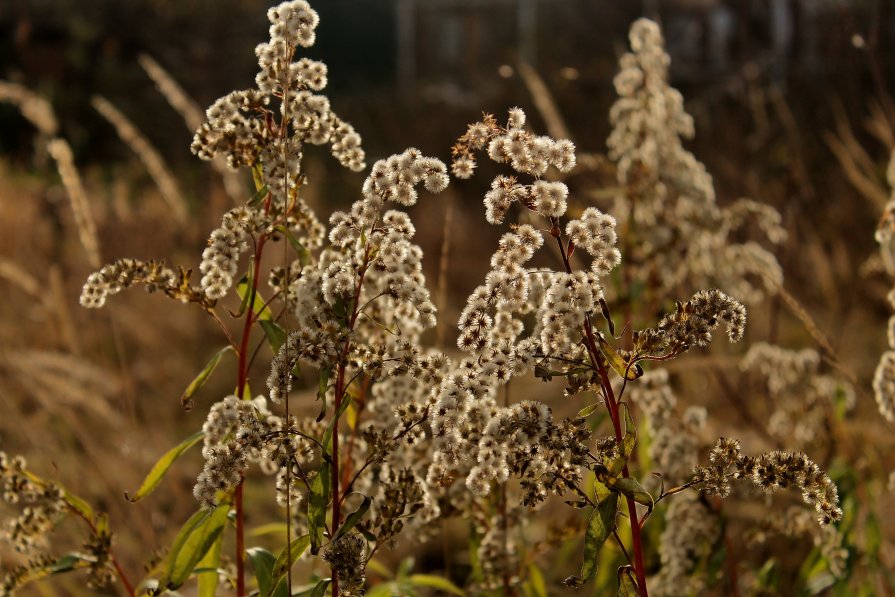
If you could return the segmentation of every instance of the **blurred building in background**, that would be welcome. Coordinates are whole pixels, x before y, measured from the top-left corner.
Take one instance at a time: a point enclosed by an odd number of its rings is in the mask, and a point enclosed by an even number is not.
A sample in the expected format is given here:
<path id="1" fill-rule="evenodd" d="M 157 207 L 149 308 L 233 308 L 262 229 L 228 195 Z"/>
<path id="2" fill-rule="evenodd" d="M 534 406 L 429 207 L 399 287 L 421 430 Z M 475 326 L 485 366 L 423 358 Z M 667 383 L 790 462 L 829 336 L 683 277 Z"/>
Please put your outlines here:
<path id="1" fill-rule="evenodd" d="M 583 127 L 606 122 L 595 115 L 612 100 L 611 82 L 631 22 L 642 15 L 661 20 L 672 59 L 672 82 L 686 91 L 688 85 L 710 95 L 745 78 L 782 89 L 794 88 L 806 98 L 817 97 L 813 90 L 836 88 L 846 102 L 878 92 L 895 70 L 895 0 L 311 0 L 322 16 L 317 45 L 308 54 L 329 64 L 331 93 L 389 107 L 397 102 L 431 115 L 431 105 L 468 115 L 470 110 L 493 109 L 524 94 L 515 75 L 520 59 L 533 65 L 566 111 L 581 113 Z M 193 162 L 179 138 L 170 134 L 178 127 L 137 65 L 138 54 L 150 53 L 204 106 L 226 91 L 251 85 L 256 67 L 253 49 L 266 35 L 265 9 L 272 0 L 0 0 L 0 78 L 15 80 L 52 98 L 73 142 L 102 161 L 115 157 L 97 150 L 98 136 L 115 134 L 97 120 L 89 100 L 96 92 L 109 98 L 161 143 L 170 138 L 172 159 Z M 29 145 L 30 132 L 13 108 L 0 105 L 0 125 L 11 133 L 0 138 L 0 153 L 20 152 Z M 690 103 L 700 98 L 687 93 Z"/>

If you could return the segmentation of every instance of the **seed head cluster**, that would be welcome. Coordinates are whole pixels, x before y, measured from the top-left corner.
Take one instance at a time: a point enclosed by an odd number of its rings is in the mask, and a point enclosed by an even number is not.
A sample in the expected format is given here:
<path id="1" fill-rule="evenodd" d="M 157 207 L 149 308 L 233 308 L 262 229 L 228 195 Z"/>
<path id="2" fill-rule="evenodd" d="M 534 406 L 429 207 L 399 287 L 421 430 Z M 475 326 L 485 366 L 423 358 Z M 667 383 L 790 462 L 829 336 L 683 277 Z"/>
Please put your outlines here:
<path id="1" fill-rule="evenodd" d="M 233 92 L 216 101 L 207 111 L 207 121 L 196 132 L 192 148 L 199 157 L 210 160 L 219 155 L 225 156 L 231 169 L 253 165 L 264 156 L 269 183 L 278 184 L 279 172 L 297 173 L 303 142 L 319 145 L 329 144 L 333 155 L 343 165 L 355 171 L 363 170 L 365 158 L 360 138 L 351 125 L 343 121 L 331 110 L 328 98 L 312 93 L 323 89 L 327 82 L 327 69 L 323 63 L 303 58 L 294 62 L 296 48 L 313 46 L 319 21 L 317 13 L 303 0 L 294 0 L 272 8 L 267 12 L 270 23 L 270 41 L 255 48 L 260 70 L 256 78 L 257 89 Z M 279 100 L 280 128 L 270 126 L 267 119 L 274 111 L 272 105 L 275 99 Z"/>
<path id="2" fill-rule="evenodd" d="M 840 403 L 848 411 L 857 403 L 854 389 L 850 383 L 835 375 L 821 372 L 821 356 L 813 349 L 793 351 L 765 343 L 754 343 L 739 365 L 742 370 L 757 373 L 764 382 L 767 393 L 774 408 L 768 419 L 768 433 L 782 441 L 794 440 L 801 446 L 826 440 L 826 429 L 829 418 Z"/>
<path id="3" fill-rule="evenodd" d="M 880 414 L 890 422 L 895 422 L 895 335 L 893 323 L 895 315 L 889 321 L 887 333 L 889 349 L 882 354 L 874 374 L 873 383 L 874 394 Z M 895 272 L 895 253 L 893 253 L 893 241 L 895 241 L 895 152 L 893 152 L 887 172 L 889 185 L 892 189 L 892 197 L 886 207 L 875 233 L 875 238 L 880 245 L 883 258 L 891 274 Z M 889 299 L 892 309 L 895 309 L 895 291 L 889 293 Z"/>
<path id="4" fill-rule="evenodd" d="M 485 195 L 486 219 L 494 225 L 502 223 L 513 203 L 519 203 L 531 210 L 548 217 L 561 217 L 567 210 L 568 187 L 563 183 L 546 181 L 540 178 L 552 166 L 561 172 L 568 172 L 574 168 L 576 161 L 574 144 L 568 140 L 555 140 L 546 136 L 536 136 L 525 129 L 526 116 L 520 108 L 512 108 L 510 112 L 506 127 L 500 127 L 493 116 L 486 114 L 482 121 L 472 124 L 453 148 L 452 172 L 458 178 L 465 179 L 471 177 L 476 164 L 475 152 L 485 150 L 493 162 L 510 164 L 517 174 L 535 177 L 534 183 L 526 185 L 519 183 L 516 176 L 499 175 L 493 180 L 490 191 Z"/>
<path id="5" fill-rule="evenodd" d="M 661 292 L 673 292 L 682 287 L 719 286 L 746 303 L 756 303 L 769 293 L 775 293 L 782 283 L 782 270 L 774 255 L 756 241 L 740 241 L 745 224 L 754 224 L 771 243 L 779 243 L 785 236 L 779 212 L 768 206 L 744 198 L 723 209 L 716 204 L 712 178 L 695 156 L 684 148 L 683 141 L 694 136 L 694 121 L 684 109 L 683 96 L 668 84 L 669 59 L 658 24 L 641 18 L 632 25 L 629 38 L 632 52 L 622 55 L 614 86 L 619 97 L 609 112 L 613 130 L 607 141 L 610 159 L 615 163 L 619 187 L 625 190 L 617 195 L 613 213 L 625 228 L 633 231 L 627 240 L 631 248 L 632 276 L 660 277 Z"/>
<path id="6" fill-rule="evenodd" d="M 794 488 L 801 491 L 803 501 L 815 510 L 820 525 L 827 525 L 842 519 L 837 488 L 820 467 L 803 453 L 795 452 L 774 451 L 754 457 L 742 455 L 738 440 L 720 437 L 710 454 L 711 465 L 695 467 L 694 479 L 702 485 L 704 491 L 724 497 L 730 493 L 730 481 L 734 479 L 745 479 L 764 492 L 773 492 L 781 489 Z"/>
<path id="7" fill-rule="evenodd" d="M 723 322 L 726 326 L 728 338 L 732 342 L 737 342 L 742 339 L 745 330 L 746 316 L 746 309 L 741 303 L 717 289 L 699 291 L 686 303 L 678 303 L 676 311 L 664 317 L 657 327 L 634 332 L 635 351 L 644 354 L 679 354 L 694 346 L 705 347 L 712 341 L 712 331 Z"/>
<path id="8" fill-rule="evenodd" d="M 168 291 L 173 291 L 177 289 L 180 277 L 162 262 L 150 261 L 142 261 L 131 259 L 121 259 L 90 275 L 84 285 L 80 299 L 81 305 L 87 308 L 99 308 L 105 305 L 106 299 L 135 284 L 143 284 L 148 292 L 153 292 L 157 290 Z"/>

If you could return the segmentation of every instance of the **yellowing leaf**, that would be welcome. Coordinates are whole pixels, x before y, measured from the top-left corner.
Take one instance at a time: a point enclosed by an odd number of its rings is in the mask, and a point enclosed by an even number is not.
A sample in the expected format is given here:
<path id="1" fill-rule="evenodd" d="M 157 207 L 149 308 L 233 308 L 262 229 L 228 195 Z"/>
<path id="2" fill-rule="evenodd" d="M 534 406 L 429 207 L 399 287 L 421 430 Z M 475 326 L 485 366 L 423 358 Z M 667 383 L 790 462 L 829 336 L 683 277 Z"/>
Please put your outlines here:
<path id="1" fill-rule="evenodd" d="M 214 371 L 226 353 L 234 349 L 230 346 L 226 346 L 217 352 L 195 378 L 190 383 L 181 396 L 181 404 L 186 411 L 192 409 L 192 397 L 204 384 Z"/>
<path id="2" fill-rule="evenodd" d="M 176 459 L 203 438 L 205 432 L 199 431 L 186 439 L 163 455 L 152 468 L 135 494 L 129 498 L 131 502 L 137 502 L 155 490 Z"/>

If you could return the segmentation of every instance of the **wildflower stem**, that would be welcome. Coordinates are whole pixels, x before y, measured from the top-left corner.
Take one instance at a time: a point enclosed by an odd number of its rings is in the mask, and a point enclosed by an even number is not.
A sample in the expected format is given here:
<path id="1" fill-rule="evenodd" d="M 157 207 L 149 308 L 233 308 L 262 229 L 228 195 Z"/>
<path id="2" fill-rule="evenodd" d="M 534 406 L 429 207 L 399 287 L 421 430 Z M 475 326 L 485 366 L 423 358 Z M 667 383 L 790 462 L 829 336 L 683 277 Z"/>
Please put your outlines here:
<path id="1" fill-rule="evenodd" d="M 648 593 L 646 581 L 641 532 L 635 502 L 630 497 L 626 497 L 632 538 L 632 544 L 634 555 L 634 566 L 639 590 L 642 597 L 648 597 Z M 597 360 L 601 382 L 607 398 L 607 405 L 613 425 L 617 443 L 621 446 L 622 438 L 621 425 L 618 404 L 615 399 L 604 360 L 597 354 Z M 630 478 L 627 463 L 621 471 L 624 478 Z M 592 341 L 592 332 L 588 320 L 587 328 Z M 593 345 L 591 341 L 589 350 L 593 350 Z"/>
<path id="2" fill-rule="evenodd" d="M 129 580 L 119 562 L 110 547 L 108 552 L 109 560 L 113 566 L 119 579 L 130 597 L 137 597 L 132 584 Z M 84 515 L 78 508 L 68 507 L 72 512 L 82 518 L 87 524 L 94 535 L 98 535 L 98 529 L 92 520 Z"/>
<path id="3" fill-rule="evenodd" d="M 623 438 L 618 404 L 613 391 L 605 360 L 597 346 L 589 315 L 585 314 L 584 328 L 586 344 L 590 358 L 600 377 L 600 382 L 606 399 L 606 403 L 614 429 L 616 441 L 621 445 Z M 635 573 L 639 590 L 642 597 L 649 597 L 646 582 L 641 533 L 635 502 L 631 498 L 626 497 L 631 531 Z M 552 227 L 551 234 L 556 240 L 567 273 L 571 274 L 572 270 L 569 260 L 566 246 L 563 241 L 561 229 L 557 218 L 551 218 Z M 624 478 L 630 478 L 627 463 L 621 472 Z"/>
<path id="4" fill-rule="evenodd" d="M 252 277 L 252 286 L 250 292 L 248 304 L 238 357 L 238 377 L 236 390 L 240 398 L 245 398 L 244 391 L 248 377 L 248 353 L 251 328 L 254 321 L 254 301 L 257 293 L 258 275 L 263 248 L 267 239 L 267 235 L 262 235 L 257 243 L 252 266 L 255 273 Z M 237 597 L 245 597 L 245 571 L 243 555 L 244 551 L 244 520 L 243 497 L 243 480 L 237 486 L 235 492 L 236 522 L 236 550 L 235 559 L 237 571 Z"/>

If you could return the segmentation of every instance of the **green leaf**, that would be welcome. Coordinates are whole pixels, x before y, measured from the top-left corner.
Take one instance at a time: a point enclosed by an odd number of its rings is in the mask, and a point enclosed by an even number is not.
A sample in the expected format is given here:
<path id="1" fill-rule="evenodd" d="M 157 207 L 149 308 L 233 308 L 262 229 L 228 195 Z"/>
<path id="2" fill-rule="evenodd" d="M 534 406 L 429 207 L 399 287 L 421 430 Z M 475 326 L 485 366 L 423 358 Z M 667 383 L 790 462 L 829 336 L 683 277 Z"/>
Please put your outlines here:
<path id="1" fill-rule="evenodd" d="M 257 526 L 247 532 L 245 536 L 254 537 L 258 537 L 273 534 L 281 534 L 285 535 L 286 531 L 286 524 L 281 522 L 277 522 Z"/>
<path id="2" fill-rule="evenodd" d="M 280 349 L 286 340 L 286 334 L 282 327 L 272 320 L 260 319 L 259 323 L 265 333 L 269 344 L 274 354 L 279 353 Z"/>
<path id="3" fill-rule="evenodd" d="M 332 539 L 332 541 L 336 541 L 350 531 L 362 518 L 369 509 L 372 499 L 368 496 L 363 496 L 363 500 L 356 510 L 347 516 L 341 527 L 337 530 Z"/>
<path id="4" fill-rule="evenodd" d="M 308 520 L 312 554 L 316 555 L 319 551 L 321 545 L 326 524 L 326 517 L 330 494 L 330 473 L 328 463 L 324 460 L 318 473 L 311 482 L 308 503 Z"/>
<path id="5" fill-rule="evenodd" d="M 269 192 L 268 185 L 264 184 L 266 185 L 261 186 L 249 200 L 247 203 L 248 207 L 253 207 L 261 203 L 262 200 L 266 197 Z"/>
<path id="6" fill-rule="evenodd" d="M 755 587 L 758 589 L 768 589 L 775 594 L 779 583 L 777 563 L 775 559 L 768 559 L 755 574 Z"/>
<path id="7" fill-rule="evenodd" d="M 137 491 L 134 495 L 127 498 L 132 502 L 137 502 L 155 490 L 177 458 L 201 440 L 204 436 L 204 432 L 200 431 L 187 438 L 178 445 L 167 452 L 157 461 L 150 471 Z"/>
<path id="8" fill-rule="evenodd" d="M 196 571 L 201 569 L 208 570 L 197 574 L 198 580 L 198 597 L 216 597 L 219 578 L 218 570 L 221 560 L 221 554 L 223 538 L 223 533 L 219 532 L 211 547 L 197 565 Z"/>
<path id="9" fill-rule="evenodd" d="M 260 293 L 256 289 L 254 293 L 254 300 L 252 300 L 252 289 L 250 284 L 251 276 L 248 277 L 244 276 L 237 285 L 237 291 L 240 297 L 245 301 L 251 301 L 251 306 L 259 321 L 273 321 L 274 317 L 272 312 L 266 304 Z"/>
<path id="10" fill-rule="evenodd" d="M 465 594 L 462 590 L 449 580 L 440 576 L 425 574 L 414 574 L 409 576 L 408 580 L 413 586 L 430 588 L 442 591 L 448 593 L 461 596 Z"/>
<path id="11" fill-rule="evenodd" d="M 585 533 L 584 554 L 580 577 L 573 576 L 566 579 L 564 583 L 569 586 L 577 588 L 592 579 L 596 573 L 599 553 L 607 539 L 615 528 L 618 505 L 618 495 L 613 492 L 600 501 L 592 513 Z"/>
<path id="12" fill-rule="evenodd" d="M 251 286 L 252 282 L 252 267 L 250 267 L 247 273 L 243 275 L 237 283 L 237 290 L 241 299 L 240 307 L 236 313 L 230 312 L 231 316 L 235 318 L 241 318 L 245 313 L 248 308 L 250 293 L 244 290 Z M 243 290 L 239 291 L 241 287 Z"/>
<path id="13" fill-rule="evenodd" d="M 319 422 L 324 419 L 326 412 L 326 394 L 332 371 L 332 365 L 327 365 L 320 369 L 319 374 L 317 397 L 321 402 L 321 409 L 315 422 Z"/>
<path id="14" fill-rule="evenodd" d="M 80 567 L 85 567 L 88 563 L 80 554 L 70 553 L 61 557 L 51 564 L 46 570 L 50 574 L 60 574 L 68 572 Z"/>
<path id="15" fill-rule="evenodd" d="M 88 502 L 62 488 L 62 496 L 67 506 L 91 523 L 95 523 L 95 514 Z M 43 487 L 50 483 L 26 469 L 21 472 L 28 480 Z"/>
<path id="16" fill-rule="evenodd" d="M 181 397 L 181 404 L 184 409 L 188 411 L 192 409 L 192 397 L 205 383 L 214 371 L 226 353 L 234 349 L 228 345 L 217 352 L 208 362 L 196 377 L 195 377 L 184 391 Z"/>
<path id="17" fill-rule="evenodd" d="M 529 565 L 529 570 L 527 586 L 531 597 L 548 597 L 546 582 L 540 569 L 534 562 Z"/>
<path id="18" fill-rule="evenodd" d="M 95 518 L 95 514 L 91 506 L 84 500 L 66 490 L 63 490 L 63 499 L 67 505 L 88 521 L 93 522 Z"/>
<path id="19" fill-rule="evenodd" d="M 621 377 L 630 381 L 635 380 L 644 374 L 641 366 L 636 363 L 629 365 L 605 339 L 601 333 L 596 333 L 595 336 L 598 340 L 600 349 L 609 364 L 616 373 Z"/>
<path id="20" fill-rule="evenodd" d="M 290 230 L 284 229 L 288 241 L 296 252 L 298 256 L 300 264 L 303 266 L 309 265 L 312 261 L 311 255 L 307 248 L 298 240 Z"/>
<path id="21" fill-rule="evenodd" d="M 187 580 L 199 562 L 218 539 L 228 518 L 229 510 L 229 504 L 223 504 L 210 511 L 200 510 L 192 516 L 182 528 L 175 539 L 169 554 L 160 586 L 170 589 L 178 588 Z"/>
<path id="22" fill-rule="evenodd" d="M 651 512 L 654 506 L 654 501 L 652 497 L 640 483 L 635 478 L 624 478 L 613 480 L 610 484 L 611 488 L 619 492 L 638 503 L 646 506 Z"/>
<path id="23" fill-rule="evenodd" d="M 309 535 L 305 535 L 295 540 L 280 553 L 272 570 L 271 574 L 273 586 L 276 586 L 283 577 L 285 577 L 288 571 L 296 561 L 304 552 L 310 544 L 310 539 Z M 262 597 L 266 597 L 270 593 L 261 592 Z"/>
<path id="24" fill-rule="evenodd" d="M 338 410 L 324 432 L 321 440 L 321 444 L 328 455 L 331 451 L 330 442 L 335 429 L 338 425 L 339 420 L 352 401 L 351 396 L 346 393 L 343 397 Z"/>
<path id="25" fill-rule="evenodd" d="M 393 582 L 386 582 L 374 586 L 366 591 L 365 596 L 368 597 L 393 597 L 396 595 L 400 595 L 400 587 L 399 583 Z"/>
<path id="26" fill-rule="evenodd" d="M 358 413 L 357 409 L 352 402 L 348 407 L 346 411 L 346 421 L 350 429 L 354 430 L 356 428 Z"/>
<path id="27" fill-rule="evenodd" d="M 623 566 L 618 569 L 618 597 L 640 597 L 640 593 L 634 575 L 633 570 L 628 566 Z"/>
<path id="28" fill-rule="evenodd" d="M 261 595 L 266 595 L 270 593 L 274 587 L 272 576 L 273 567 L 276 563 L 277 559 L 270 551 L 259 547 L 253 547 L 245 551 L 252 566 L 258 587 Z"/>
<path id="29" fill-rule="evenodd" d="M 66 573 L 76 569 L 88 567 L 91 563 L 79 554 L 74 553 L 70 553 L 44 565 L 31 566 L 21 575 L 17 577 L 16 587 L 20 589 L 26 585 L 47 577 L 47 576 Z"/>
<path id="30" fill-rule="evenodd" d="M 583 408 L 577 413 L 576 418 L 587 418 L 599 409 L 603 405 L 599 403 L 594 403 Z"/>
<path id="31" fill-rule="evenodd" d="M 319 581 L 312 591 L 309 593 L 309 597 L 324 597 L 326 590 L 330 583 L 332 579 L 327 578 Z"/>
<path id="32" fill-rule="evenodd" d="M 622 452 L 626 461 L 630 458 L 636 443 L 637 436 L 636 427 L 633 421 L 629 407 L 624 403 L 620 403 L 620 407 L 624 407 L 626 429 L 622 444 Z"/>
<path id="33" fill-rule="evenodd" d="M 263 187 L 265 185 L 264 180 L 263 166 L 260 161 L 256 161 L 252 166 L 252 173 L 254 185 L 256 191 Z"/>

